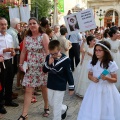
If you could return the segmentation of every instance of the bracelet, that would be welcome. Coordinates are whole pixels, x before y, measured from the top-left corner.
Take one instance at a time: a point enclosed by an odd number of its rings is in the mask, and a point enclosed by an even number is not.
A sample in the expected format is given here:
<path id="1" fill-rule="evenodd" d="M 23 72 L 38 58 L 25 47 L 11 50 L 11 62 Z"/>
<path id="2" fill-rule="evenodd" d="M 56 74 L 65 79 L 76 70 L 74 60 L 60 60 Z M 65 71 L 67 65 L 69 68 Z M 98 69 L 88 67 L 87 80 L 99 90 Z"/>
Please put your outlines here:
<path id="1" fill-rule="evenodd" d="M 23 64 L 19 64 L 19 66 L 23 66 Z"/>

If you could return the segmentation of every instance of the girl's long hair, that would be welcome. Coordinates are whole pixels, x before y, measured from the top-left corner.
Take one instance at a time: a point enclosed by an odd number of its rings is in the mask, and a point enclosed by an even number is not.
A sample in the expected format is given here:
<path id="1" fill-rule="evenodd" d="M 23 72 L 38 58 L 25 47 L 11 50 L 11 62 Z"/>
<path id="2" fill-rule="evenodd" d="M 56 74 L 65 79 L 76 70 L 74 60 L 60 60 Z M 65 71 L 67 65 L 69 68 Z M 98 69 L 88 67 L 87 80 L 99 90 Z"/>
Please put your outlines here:
<path id="1" fill-rule="evenodd" d="M 113 61 L 112 55 L 111 54 L 107 49 L 102 46 L 98 44 L 96 44 L 94 48 L 94 52 L 91 63 L 93 66 L 96 65 L 96 64 L 98 60 L 98 59 L 95 53 L 96 47 L 98 46 L 102 47 L 103 51 L 104 51 L 104 55 L 102 60 L 100 64 L 101 67 L 105 69 L 108 69 L 110 61 Z M 111 49 L 110 43 L 106 41 L 101 41 L 98 43 L 100 43 L 104 45 L 110 49 Z"/>

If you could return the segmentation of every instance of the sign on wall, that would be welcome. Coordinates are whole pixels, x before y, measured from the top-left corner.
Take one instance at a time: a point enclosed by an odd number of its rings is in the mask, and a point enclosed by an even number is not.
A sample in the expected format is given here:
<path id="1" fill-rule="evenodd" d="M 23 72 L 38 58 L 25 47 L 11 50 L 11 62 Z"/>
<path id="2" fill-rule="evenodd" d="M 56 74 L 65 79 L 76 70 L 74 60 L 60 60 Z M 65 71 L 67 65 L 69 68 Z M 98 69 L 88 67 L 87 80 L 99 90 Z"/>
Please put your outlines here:
<path id="1" fill-rule="evenodd" d="M 68 32 L 68 34 L 72 34 L 80 32 L 82 32 L 96 28 L 96 25 L 93 14 L 92 9 L 87 9 L 73 14 L 68 15 L 64 17 L 65 22 Z"/>

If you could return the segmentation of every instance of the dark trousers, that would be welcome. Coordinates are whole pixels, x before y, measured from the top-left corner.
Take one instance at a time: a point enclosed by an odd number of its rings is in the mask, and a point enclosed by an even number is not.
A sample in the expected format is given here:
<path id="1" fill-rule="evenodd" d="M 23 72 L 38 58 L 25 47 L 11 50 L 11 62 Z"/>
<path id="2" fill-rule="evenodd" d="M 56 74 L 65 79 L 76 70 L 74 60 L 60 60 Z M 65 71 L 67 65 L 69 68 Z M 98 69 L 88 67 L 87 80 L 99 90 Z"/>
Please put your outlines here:
<path id="1" fill-rule="evenodd" d="M 79 43 L 72 43 L 72 47 L 69 51 L 69 57 L 71 60 L 71 68 L 73 72 L 74 70 L 74 59 L 75 61 L 76 68 L 80 61 L 80 47 Z"/>
<path id="2" fill-rule="evenodd" d="M 17 53 L 14 57 L 13 70 L 13 79 L 16 74 L 17 74 L 18 70 L 18 66 L 20 55 L 18 54 Z"/>
<path id="3" fill-rule="evenodd" d="M 5 103 L 10 103 L 12 100 L 12 93 L 13 79 L 13 70 L 12 59 L 8 59 L 10 60 L 6 60 L 4 61 L 6 69 L 4 69 L 2 63 L 0 63 L 1 69 L 0 76 L 0 80 L 2 87 L 2 91 L 0 93 L 0 102 L 4 101 L 2 100 L 5 99 Z M 4 99 L 3 97 L 4 95 Z"/>

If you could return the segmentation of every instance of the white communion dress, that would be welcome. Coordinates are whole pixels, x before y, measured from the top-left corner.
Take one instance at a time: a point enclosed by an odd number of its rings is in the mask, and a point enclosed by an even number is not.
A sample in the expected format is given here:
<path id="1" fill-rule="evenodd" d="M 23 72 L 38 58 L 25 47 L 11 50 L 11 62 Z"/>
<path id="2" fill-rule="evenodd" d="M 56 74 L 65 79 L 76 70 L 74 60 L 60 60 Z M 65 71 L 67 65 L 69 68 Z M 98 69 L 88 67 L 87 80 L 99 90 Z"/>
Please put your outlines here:
<path id="1" fill-rule="evenodd" d="M 120 95 L 114 83 L 111 83 L 105 80 L 104 82 L 102 79 L 99 79 L 99 82 L 97 83 L 91 81 L 91 82 L 85 94 L 84 98 L 80 107 L 80 110 L 78 114 L 77 120 L 120 120 Z M 92 66 L 91 61 L 90 62 L 88 65 L 88 67 L 89 71 L 93 72 L 93 76 L 95 77 L 99 77 L 103 71 L 104 69 L 100 66 L 100 62 L 99 60 L 95 66 Z M 117 71 L 119 69 L 114 61 L 109 63 L 109 68 L 107 70 L 111 73 L 113 73 Z M 108 76 L 110 76 L 109 74 Z"/>
<path id="2" fill-rule="evenodd" d="M 75 72 L 73 73 L 75 84 L 75 94 L 81 97 L 84 97 L 84 95 L 87 89 L 90 82 L 90 80 L 88 78 L 88 71 L 87 67 L 88 63 L 92 58 L 87 52 L 88 52 L 93 55 L 93 53 L 94 47 L 91 48 L 87 45 L 84 46 L 85 52 L 84 59 L 82 65 L 79 64 L 75 70 Z"/>
<path id="3" fill-rule="evenodd" d="M 120 91 L 120 51 L 119 53 L 120 45 L 120 40 L 116 40 L 114 41 L 110 39 L 105 40 L 108 41 L 110 43 L 111 47 L 111 51 L 113 58 L 117 65 L 119 69 L 117 72 L 118 80 L 116 84 L 117 89 Z"/>

